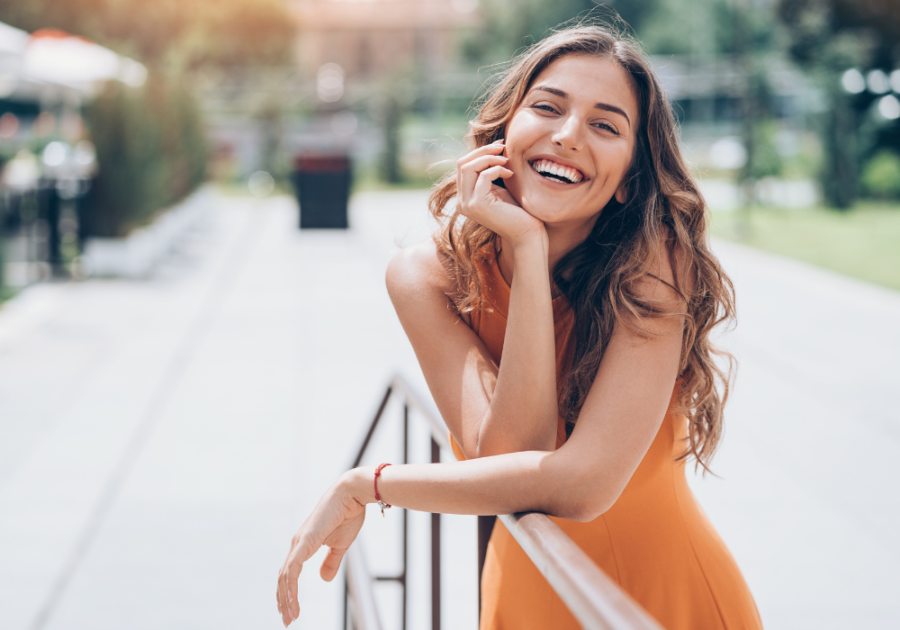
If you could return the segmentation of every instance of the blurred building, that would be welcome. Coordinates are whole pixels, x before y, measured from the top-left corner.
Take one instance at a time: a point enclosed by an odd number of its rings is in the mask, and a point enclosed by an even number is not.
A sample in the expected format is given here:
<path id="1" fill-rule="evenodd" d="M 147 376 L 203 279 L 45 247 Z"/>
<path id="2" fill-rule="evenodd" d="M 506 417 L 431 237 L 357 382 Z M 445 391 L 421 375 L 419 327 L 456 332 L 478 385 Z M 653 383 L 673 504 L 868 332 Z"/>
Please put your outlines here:
<path id="1" fill-rule="evenodd" d="M 297 23 L 296 65 L 224 72 L 200 86 L 214 153 L 214 172 L 219 179 L 242 180 L 258 169 L 277 174 L 287 168 L 291 156 L 308 150 L 335 151 L 352 154 L 356 163 L 370 164 L 385 152 L 388 140 L 403 116 L 415 115 L 437 120 L 448 104 L 464 112 L 480 85 L 476 71 L 460 66 L 463 39 L 483 25 L 478 0 L 293 0 L 291 7 Z M 446 156 L 434 154 L 434 146 L 422 140 L 415 150 L 428 152 L 419 161 L 427 164 Z M 437 137 L 441 133 L 432 129 L 422 137 Z M 404 145 L 401 152 L 407 155 L 412 150 Z"/>
<path id="2" fill-rule="evenodd" d="M 296 0 L 294 10 L 299 26 L 298 61 L 301 67 L 312 75 L 326 63 L 338 63 L 348 77 L 375 78 L 417 69 L 433 72 L 447 70 L 456 60 L 461 31 L 478 27 L 481 21 L 477 0 Z"/>
<path id="3" fill-rule="evenodd" d="M 811 117 L 822 109 L 822 94 L 808 78 L 791 65 L 774 59 L 753 78 L 735 59 L 728 57 L 697 58 L 689 56 L 668 55 L 652 57 L 651 61 L 678 117 L 682 144 L 689 161 L 710 181 L 717 181 L 722 185 L 721 195 L 710 188 L 706 193 L 716 207 L 731 209 L 741 204 L 741 194 L 732 180 L 746 165 L 750 156 L 747 149 L 748 115 L 753 120 L 755 152 L 767 162 L 770 172 L 763 172 L 755 194 L 757 201 L 785 206 L 807 207 L 819 201 L 819 193 L 811 172 L 799 173 L 790 165 L 813 163 L 820 150 Z M 766 106 L 753 100 L 753 95 L 763 92 Z M 784 181 L 784 173 L 791 173 L 790 181 Z"/>

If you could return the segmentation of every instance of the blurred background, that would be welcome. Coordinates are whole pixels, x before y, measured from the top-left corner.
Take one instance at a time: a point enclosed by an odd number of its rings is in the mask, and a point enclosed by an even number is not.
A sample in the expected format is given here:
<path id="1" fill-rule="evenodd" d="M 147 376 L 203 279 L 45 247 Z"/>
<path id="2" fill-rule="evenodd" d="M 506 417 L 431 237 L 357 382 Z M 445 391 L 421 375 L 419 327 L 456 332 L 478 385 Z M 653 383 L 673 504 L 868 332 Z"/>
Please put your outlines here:
<path id="1" fill-rule="evenodd" d="M 583 0 L 8 0 L 0 6 L 0 628 L 253 627 L 279 623 L 270 591 L 290 537 L 321 492 L 346 468 L 391 374 L 399 370 L 425 389 L 416 362 L 383 290 L 383 270 L 393 251 L 428 237 L 427 188 L 465 152 L 463 137 L 485 85 L 514 54 L 569 19 L 620 15 L 648 51 L 679 117 L 682 145 L 710 206 L 715 249 L 737 284 L 740 326 L 722 339 L 742 363 L 715 477 L 693 478 L 695 490 L 747 575 L 768 628 L 900 628 L 896 571 L 900 556 L 900 476 L 889 464 L 900 455 L 900 331 L 900 4 L 892 0 L 634 0 L 601 5 Z M 474 520 L 446 517 L 445 627 L 473 628 L 476 616 Z M 301 579 L 305 627 L 337 628 L 342 614 L 340 587 L 320 584 L 309 570 Z M 426 522 L 413 514 L 410 627 L 426 626 Z M 396 528 L 379 518 L 363 533 L 376 565 L 390 573 L 399 551 Z M 386 627 L 395 627 L 400 615 L 396 584 L 378 585 Z M 387 428 L 376 460 L 397 447 Z"/>
<path id="2" fill-rule="evenodd" d="M 603 17 L 618 11 L 650 53 L 676 109 L 686 153 L 703 182 L 720 234 L 897 289 L 891 245 L 898 235 L 893 206 L 900 198 L 900 76 L 897 57 L 900 17 L 894 3 L 803 0 L 643 0 L 598 8 L 590 0 L 547 3 L 497 0 L 347 1 L 230 0 L 224 3 L 157 1 L 138 6 L 124 0 L 63 2 L 6 2 L 0 34 L 0 160 L 3 164 L 5 293 L 35 281 L 83 274 L 87 240 L 128 235 L 208 181 L 233 194 L 291 192 L 299 156 L 347 155 L 354 191 L 427 187 L 463 149 L 461 139 L 482 86 L 515 52 L 563 21 L 588 14 Z"/>

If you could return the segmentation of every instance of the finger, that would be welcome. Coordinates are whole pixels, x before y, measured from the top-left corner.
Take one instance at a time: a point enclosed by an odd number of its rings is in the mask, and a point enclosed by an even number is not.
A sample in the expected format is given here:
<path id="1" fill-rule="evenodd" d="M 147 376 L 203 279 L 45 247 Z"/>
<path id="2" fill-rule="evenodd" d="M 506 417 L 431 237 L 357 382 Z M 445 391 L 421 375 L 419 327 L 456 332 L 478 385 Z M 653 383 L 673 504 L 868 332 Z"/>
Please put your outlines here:
<path id="1" fill-rule="evenodd" d="M 297 579 L 302 568 L 296 561 L 298 556 L 296 546 L 294 550 L 288 557 L 279 575 L 279 609 L 282 614 L 283 623 L 286 627 L 299 616 L 299 607 L 296 603 L 297 597 Z"/>
<path id="2" fill-rule="evenodd" d="M 283 624 L 286 628 L 291 623 L 292 619 L 290 615 L 286 599 L 285 580 L 284 578 L 285 574 L 284 566 L 279 574 L 278 587 L 278 591 L 279 611 L 281 614 Z"/>
<path id="3" fill-rule="evenodd" d="M 457 181 L 458 189 L 463 189 L 466 183 L 470 184 L 466 190 L 470 190 L 472 185 L 474 185 L 474 177 L 467 182 L 463 181 L 463 169 L 468 166 L 474 161 L 484 157 L 501 157 L 500 154 L 505 150 L 505 146 L 501 141 L 478 148 L 457 160 Z"/>
<path id="4" fill-rule="evenodd" d="M 492 166 L 499 165 L 505 165 L 508 161 L 508 157 L 501 155 L 486 155 L 473 160 L 462 166 L 461 171 L 466 174 L 476 174 Z"/>
<path id="5" fill-rule="evenodd" d="M 501 166 L 495 166 L 481 172 L 473 190 L 472 197 L 476 206 L 486 199 L 495 187 L 493 183 L 497 178 L 507 178 L 513 175 L 513 171 Z M 465 216 L 469 216 L 467 210 L 460 212 Z"/>
<path id="6" fill-rule="evenodd" d="M 286 612 L 287 614 L 287 609 L 283 602 L 284 602 L 284 590 L 282 587 L 281 571 L 278 574 L 278 588 L 276 588 L 278 600 L 278 614 L 281 615 L 281 623 L 287 627 L 288 622 Z"/>
<path id="7" fill-rule="evenodd" d="M 292 562 L 288 572 L 288 577 L 286 586 L 287 590 L 289 612 L 294 620 L 298 619 L 300 610 L 299 606 L 298 589 L 298 580 L 303 567 L 302 563 Z"/>
<path id="8" fill-rule="evenodd" d="M 508 178 L 513 176 L 513 172 L 502 166 L 495 166 L 485 170 L 480 173 L 473 192 L 477 196 L 481 196 L 485 195 L 490 191 L 494 181 L 499 178 Z"/>
<path id="9" fill-rule="evenodd" d="M 458 193 L 463 203 L 468 203 L 480 173 L 491 167 L 498 166 L 502 166 L 508 164 L 508 157 L 497 155 L 487 155 L 476 159 L 460 167 L 457 175 Z"/>
<path id="10" fill-rule="evenodd" d="M 337 574 L 342 560 L 348 548 L 339 549 L 335 548 L 329 548 L 329 551 L 322 563 L 320 570 L 320 576 L 327 582 L 332 581 Z"/>
<path id="11" fill-rule="evenodd" d="M 464 156 L 457 160 L 457 166 L 463 166 L 472 160 L 485 155 L 493 155 L 501 153 L 505 150 L 505 143 L 501 140 L 475 149 Z"/>

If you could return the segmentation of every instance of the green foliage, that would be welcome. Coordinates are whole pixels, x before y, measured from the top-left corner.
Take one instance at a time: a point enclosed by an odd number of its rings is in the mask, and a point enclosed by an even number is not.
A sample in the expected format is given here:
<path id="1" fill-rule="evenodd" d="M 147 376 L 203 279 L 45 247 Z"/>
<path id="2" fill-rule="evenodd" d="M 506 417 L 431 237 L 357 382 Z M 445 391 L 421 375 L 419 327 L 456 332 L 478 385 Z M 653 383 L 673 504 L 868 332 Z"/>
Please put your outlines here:
<path id="1" fill-rule="evenodd" d="M 824 97 L 824 108 L 817 125 L 824 151 L 821 182 L 826 202 L 833 207 L 847 209 L 852 206 L 858 191 L 860 179 L 860 157 L 872 151 L 878 140 L 863 133 L 864 117 L 862 113 L 871 104 L 872 95 L 847 95 L 841 87 L 841 74 L 850 68 L 890 67 L 892 57 L 900 44 L 900 4 L 895 0 L 778 0 L 776 7 L 777 14 L 789 33 L 789 50 L 794 61 L 816 81 Z"/>
<path id="2" fill-rule="evenodd" d="M 744 176 L 749 179 L 761 179 L 767 177 L 777 177 L 782 175 L 784 170 L 783 161 L 778 151 L 774 140 L 777 130 L 776 126 L 772 120 L 763 120 L 754 125 L 752 129 L 752 141 L 747 145 L 753 148 L 748 151 L 748 161 L 744 169 Z"/>
<path id="3" fill-rule="evenodd" d="M 895 152 L 888 149 L 882 149 L 873 156 L 864 166 L 861 179 L 865 191 L 872 197 L 886 199 L 900 199 L 900 156 Z"/>
<path id="4" fill-rule="evenodd" d="M 694 54 L 707 55 L 715 53 L 731 52 L 734 47 L 735 3 L 729 0 L 710 0 L 703 2 L 679 0 L 655 0 L 641 20 L 638 34 L 647 51 L 653 54 Z M 764 38 L 772 30 L 754 13 L 745 12 L 741 17 L 741 23 L 752 32 L 754 39 Z"/>
<path id="5" fill-rule="evenodd" d="M 580 19 L 613 25 L 624 30 L 639 31 L 644 19 L 661 0 L 632 0 L 628 2 L 604 3 L 600 0 L 557 0 L 550 2 L 543 0 L 482 0 L 481 9 L 484 19 L 484 26 L 480 32 L 470 34 L 462 43 L 463 58 L 474 64 L 485 65 L 507 61 L 515 52 L 544 38 L 551 30 L 564 23 Z"/>
<path id="6" fill-rule="evenodd" d="M 86 37 L 157 68 L 163 67 L 180 71 L 206 65 L 232 66 L 287 61 L 292 52 L 295 35 L 295 23 L 285 0 L 5 0 L 0 6 L 0 21 L 31 31 L 43 28 L 57 28 Z"/>
<path id="7" fill-rule="evenodd" d="M 92 191 L 87 227 L 92 236 L 119 237 L 150 221 L 155 213 L 187 196 L 205 177 L 207 149 L 198 107 L 190 94 L 179 81 L 153 76 L 139 91 L 112 82 L 86 110 L 85 115 L 88 128 L 96 148 L 99 173 Z"/>
<path id="8" fill-rule="evenodd" d="M 484 0 L 481 4 L 486 23 L 483 31 L 469 36 L 462 46 L 465 58 L 480 65 L 505 61 L 517 50 L 543 38 L 553 28 L 570 20 L 587 19 L 617 25 L 634 34 L 650 54 L 709 54 L 734 52 L 736 39 L 735 24 L 740 24 L 748 48 L 761 50 L 771 48 L 776 33 L 770 13 L 735 4 L 732 0 L 635 0 L 612 2 L 597 0 L 558 0 L 552 3 L 541 0 Z"/>

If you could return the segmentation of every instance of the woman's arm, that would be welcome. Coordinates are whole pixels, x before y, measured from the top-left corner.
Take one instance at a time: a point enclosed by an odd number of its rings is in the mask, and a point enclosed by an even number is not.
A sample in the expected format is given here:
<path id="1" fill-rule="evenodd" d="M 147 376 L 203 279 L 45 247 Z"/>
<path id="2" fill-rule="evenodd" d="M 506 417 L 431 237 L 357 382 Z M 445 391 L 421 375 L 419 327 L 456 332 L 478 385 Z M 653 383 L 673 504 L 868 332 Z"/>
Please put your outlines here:
<path id="1" fill-rule="evenodd" d="M 460 161 L 458 172 L 460 213 L 500 234 L 514 265 L 502 362 L 498 368 L 477 336 L 461 321 L 447 295 L 455 291 L 450 272 L 433 243 L 405 250 L 394 257 L 387 271 L 387 286 L 400 320 L 412 344 L 436 404 L 456 441 L 468 458 L 527 450 L 551 450 L 555 448 L 557 423 L 556 354 L 546 232 L 542 223 L 517 206 L 506 190 L 491 183 L 495 178 L 512 174 L 503 167 L 502 145 L 491 145 L 474 151 Z"/>
<path id="2" fill-rule="evenodd" d="M 552 450 L 555 446 L 557 421 L 555 341 L 546 251 L 538 241 L 521 249 L 516 256 L 503 354 L 499 367 L 494 362 L 484 344 L 459 316 L 449 298 L 448 277 L 433 243 L 404 250 L 392 260 L 387 273 L 387 286 L 399 318 L 411 343 L 437 406 L 450 431 L 468 458 L 527 450 Z"/>
<path id="3" fill-rule="evenodd" d="M 619 323 L 616 327 L 571 437 L 560 449 L 552 452 L 517 452 L 450 464 L 389 466 L 383 470 L 377 486 L 384 501 L 397 506 L 424 511 L 466 514 L 494 514 L 533 510 L 573 520 L 593 520 L 614 504 L 652 443 L 666 412 L 678 373 L 681 355 L 682 323 L 676 319 L 654 319 L 642 324 L 652 334 L 649 338 L 635 334 Z M 319 573 L 327 580 L 333 579 L 345 552 L 361 527 L 366 503 L 374 502 L 373 468 L 363 467 L 344 474 L 322 499 L 295 536 L 291 550 L 280 573 L 277 596 L 283 618 L 287 624 L 300 612 L 296 602 L 297 578 L 304 562 L 323 545 L 331 547 Z M 661 282 L 646 279 L 641 292 L 645 298 L 670 300 L 677 311 L 680 298 Z M 672 282 L 670 269 L 659 277 Z"/>
<path id="4" fill-rule="evenodd" d="M 678 318 L 648 320 L 640 324 L 651 336 L 638 335 L 620 323 L 616 326 L 570 439 L 559 449 L 551 452 L 518 452 L 451 464 L 394 466 L 382 470 L 378 489 L 387 503 L 421 511 L 464 514 L 498 514 L 533 510 L 572 520 L 593 520 L 613 505 L 654 439 L 671 400 L 680 364 L 683 322 Z M 373 469 L 361 468 L 346 473 L 339 484 L 360 503 L 374 502 Z M 673 289 L 649 277 L 638 290 L 648 299 L 665 300 L 673 312 L 683 303 Z M 672 283 L 671 273 L 660 276 Z"/>

